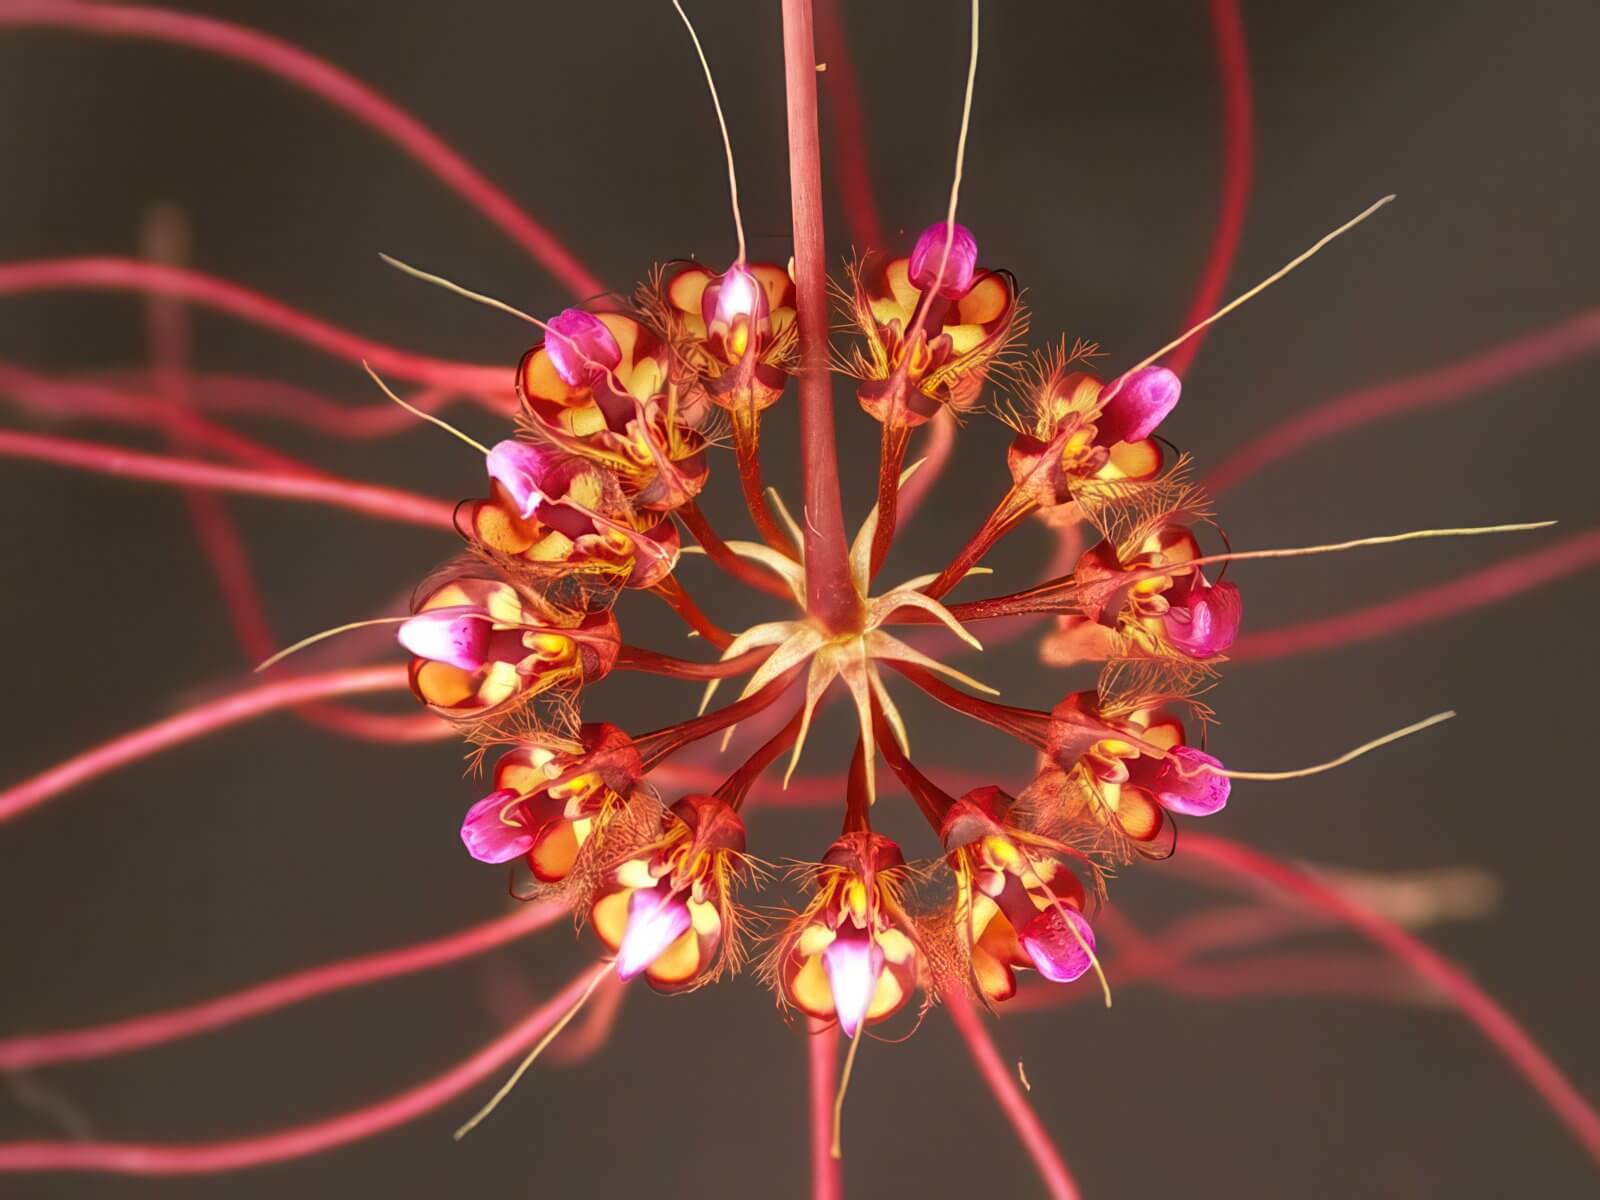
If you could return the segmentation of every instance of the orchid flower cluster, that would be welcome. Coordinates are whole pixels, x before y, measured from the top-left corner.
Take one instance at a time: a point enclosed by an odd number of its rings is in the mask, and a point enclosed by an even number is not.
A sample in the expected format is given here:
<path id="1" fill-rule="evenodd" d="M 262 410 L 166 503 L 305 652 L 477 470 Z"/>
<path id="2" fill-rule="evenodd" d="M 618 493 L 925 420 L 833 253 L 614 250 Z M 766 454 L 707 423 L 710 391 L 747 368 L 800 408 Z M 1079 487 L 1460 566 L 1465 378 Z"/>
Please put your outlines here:
<path id="1" fill-rule="evenodd" d="M 468 809 L 460 834 L 468 852 L 483 863 L 525 863 L 529 897 L 558 897 L 591 925 L 624 981 L 641 975 L 660 992 L 689 991 L 737 969 L 749 958 L 750 895 L 770 875 L 750 853 L 740 809 L 759 776 L 787 753 L 792 773 L 816 709 L 841 681 L 860 725 L 839 837 L 800 872 L 808 897 L 764 937 L 760 968 L 784 1006 L 838 1024 L 847 1036 L 958 989 L 992 1004 L 1013 994 L 1019 970 L 1069 984 L 1097 965 L 1093 919 L 1108 868 L 1172 852 L 1176 816 L 1206 816 L 1225 806 L 1230 780 L 1202 746 L 1209 711 L 1199 698 L 1240 628 L 1239 589 L 1207 575 L 1196 530 L 1209 519 L 1203 495 L 1154 434 L 1180 398 L 1179 377 L 1156 364 L 1107 380 L 1089 371 L 1094 348 L 1079 344 L 1020 360 L 1027 318 L 1011 273 L 981 267 L 975 235 L 952 220 L 924 230 L 907 255 L 866 254 L 836 287 L 850 335 L 833 348 L 833 371 L 851 377 L 861 409 L 882 428 L 879 498 L 846 554 L 850 594 L 830 613 L 810 606 L 806 534 L 762 477 L 760 428 L 798 370 L 795 279 L 784 265 L 737 261 L 720 275 L 692 262 L 656 271 L 631 303 L 565 309 L 517 367 L 518 430 L 485 451 L 486 494 L 457 508 L 466 553 L 424 584 L 399 631 L 416 697 L 496 758 L 490 792 Z M 972 413 L 1003 390 L 996 412 L 1015 427 L 995 508 L 945 568 L 878 590 L 873 581 L 892 540 L 907 446 L 919 425 Z M 1041 713 L 998 704 L 991 690 L 891 630 L 930 623 L 981 649 L 969 625 L 1029 612 L 1055 615 L 1044 653 L 1050 663 L 1101 662 L 1100 684 Z M 951 797 L 912 763 L 910 735 L 888 682 L 897 677 L 958 712 L 1016 737 L 1036 756 L 1034 780 L 1015 797 L 993 785 Z M 1086 520 L 1100 535 L 1068 575 L 1020 592 L 947 606 L 945 599 L 1002 537 L 1031 515 L 1059 526 Z M 701 714 L 635 735 L 588 714 L 583 690 L 618 669 L 708 680 Z M 793 604 L 795 616 L 730 634 L 710 621 L 678 578 L 686 532 L 733 577 Z M 713 792 L 663 796 L 649 777 L 672 754 L 777 709 L 768 737 Z M 723 656 L 692 662 L 625 644 L 616 613 L 621 594 L 653 592 Z M 872 828 L 879 756 L 926 817 L 943 857 L 915 867 L 897 842 Z M 724 441 L 761 541 L 722 540 L 698 505 Z M 722 679 L 745 678 L 736 701 L 707 710 Z"/>

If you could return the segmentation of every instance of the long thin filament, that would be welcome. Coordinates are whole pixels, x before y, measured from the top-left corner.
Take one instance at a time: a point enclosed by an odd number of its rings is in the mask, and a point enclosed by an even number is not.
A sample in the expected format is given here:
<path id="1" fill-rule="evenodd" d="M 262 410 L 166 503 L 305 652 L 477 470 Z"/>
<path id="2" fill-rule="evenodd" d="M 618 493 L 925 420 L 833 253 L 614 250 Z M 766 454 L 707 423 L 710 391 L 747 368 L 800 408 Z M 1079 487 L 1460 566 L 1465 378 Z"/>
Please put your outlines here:
<path id="1" fill-rule="evenodd" d="M 615 965 L 614 961 L 606 963 L 595 972 L 578 998 L 532 1049 L 488 1103 L 453 1133 L 454 1140 L 460 1141 L 495 1110 L 549 1045 L 579 1013 L 602 981 L 610 975 Z"/>

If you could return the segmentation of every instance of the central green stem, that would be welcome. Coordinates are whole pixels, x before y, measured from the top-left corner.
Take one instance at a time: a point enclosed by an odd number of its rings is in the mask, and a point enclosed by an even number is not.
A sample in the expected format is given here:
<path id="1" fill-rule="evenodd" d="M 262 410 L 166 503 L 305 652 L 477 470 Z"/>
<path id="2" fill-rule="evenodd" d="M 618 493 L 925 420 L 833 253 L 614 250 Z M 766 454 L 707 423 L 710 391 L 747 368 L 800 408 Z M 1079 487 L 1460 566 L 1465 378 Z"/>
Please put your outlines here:
<path id="1" fill-rule="evenodd" d="M 804 500 L 803 516 L 807 609 L 812 616 L 834 632 L 860 629 L 862 607 L 849 575 L 837 462 L 828 356 L 828 313 L 812 0 L 783 0 L 782 8 L 799 350 L 798 381 Z"/>

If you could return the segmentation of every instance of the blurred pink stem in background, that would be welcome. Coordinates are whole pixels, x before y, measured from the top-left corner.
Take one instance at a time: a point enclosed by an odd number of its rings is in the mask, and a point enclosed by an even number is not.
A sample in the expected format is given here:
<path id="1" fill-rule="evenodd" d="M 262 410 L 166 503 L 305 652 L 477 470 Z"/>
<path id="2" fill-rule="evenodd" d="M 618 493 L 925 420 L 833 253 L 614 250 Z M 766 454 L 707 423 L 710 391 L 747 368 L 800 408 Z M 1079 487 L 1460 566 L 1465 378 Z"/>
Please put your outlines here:
<path id="1" fill-rule="evenodd" d="M 57 0 L 8 0 L 0 5 L 0 27 L 65 29 L 94 34 L 171 42 L 231 58 L 275 75 L 327 101 L 386 137 L 502 230 L 574 294 L 582 299 L 605 291 L 604 285 L 552 234 L 427 127 L 384 96 L 328 62 L 264 33 L 210 18 L 144 6 L 74 3 Z"/>
<path id="2" fill-rule="evenodd" d="M 1223 159 L 1217 219 L 1206 263 L 1181 329 L 1190 329 L 1211 315 L 1218 309 L 1241 237 L 1253 173 L 1253 122 L 1250 78 L 1244 31 L 1238 0 L 1208 0 L 1222 100 Z M 1164 364 L 1180 376 L 1185 374 L 1209 332 L 1206 328 L 1177 348 Z"/>
<path id="3" fill-rule="evenodd" d="M 1522 376 L 1547 369 L 1600 349 L 1600 309 L 1587 309 L 1551 326 L 1511 340 L 1445 366 L 1359 388 L 1288 419 L 1247 442 L 1214 468 L 1204 482 L 1214 497 L 1234 487 L 1264 467 L 1300 449 L 1364 425 L 1407 412 L 1441 406 L 1479 393 Z"/>
<path id="4" fill-rule="evenodd" d="M 0 1143 L 0 1172 L 99 1172 L 142 1175 L 174 1175 L 224 1172 L 302 1158 L 379 1134 L 437 1109 L 524 1053 L 566 1013 L 589 986 L 596 970 L 611 970 L 608 962 L 601 967 L 585 970 L 526 1018 L 462 1062 L 421 1085 L 362 1108 L 276 1132 L 237 1139 L 185 1144 L 152 1144 L 100 1141 L 29 1141 Z"/>
<path id="5" fill-rule="evenodd" d="M 0 1070 L 25 1070 L 52 1064 L 102 1058 L 159 1045 L 213 1031 L 253 1017 L 271 1013 L 318 996 L 435 968 L 482 954 L 549 926 L 566 913 L 559 905 L 528 904 L 503 917 L 439 938 L 392 950 L 322 965 L 200 1003 L 89 1027 L 0 1038 Z"/>
<path id="6" fill-rule="evenodd" d="M 1047 1194 L 1054 1200 L 1078 1200 L 1080 1194 L 1066 1164 L 1021 1090 L 1014 1070 L 1004 1062 L 967 995 L 954 990 L 945 1000 L 945 1006 L 969 1050 L 981 1077 L 992 1093 L 1036 1167 Z"/>
<path id="7" fill-rule="evenodd" d="M 367 692 L 403 690 L 409 688 L 407 668 L 402 664 L 389 664 L 269 681 L 228 693 L 95 747 L 0 793 L 0 821 L 9 820 L 73 788 L 109 772 L 195 738 L 271 712 L 335 696 Z"/>
<path id="8" fill-rule="evenodd" d="M 819 61 L 826 65 L 822 75 L 822 89 L 827 101 L 833 145 L 830 164 L 844 209 L 846 225 L 857 253 L 887 249 L 871 184 L 870 159 L 866 141 L 866 124 L 855 69 L 837 0 L 817 0 L 813 12 Z"/>
<path id="9" fill-rule="evenodd" d="M 467 390 L 498 390 L 511 396 L 513 373 L 504 366 L 469 364 L 420 355 L 348 332 L 238 284 L 190 270 L 118 257 L 35 260 L 0 264 L 0 296 L 64 290 L 95 290 L 155 293 L 209 307 L 301 341 L 328 354 L 355 363 L 368 362 L 374 370 L 397 379 Z"/>
<path id="10" fill-rule="evenodd" d="M 1451 617 L 1504 599 L 1574 573 L 1600 565 L 1600 528 L 1570 537 L 1534 552 L 1513 557 L 1446 583 L 1415 591 L 1397 598 L 1344 613 L 1249 634 L 1241 638 L 1227 653 L 1231 661 L 1256 661 L 1338 649 Z"/>
<path id="11" fill-rule="evenodd" d="M 1508 1013 L 1474 983 L 1464 972 L 1408 932 L 1342 892 L 1305 873 L 1237 843 L 1210 835 L 1185 831 L 1182 853 L 1215 866 L 1220 872 L 1295 898 L 1340 920 L 1437 987 L 1464 1016 L 1468 1018 L 1547 1104 L 1596 1162 L 1600 1164 L 1600 1117 L 1573 1085 Z"/>
<path id="12" fill-rule="evenodd" d="M 453 530 L 454 504 L 414 493 L 322 475 L 312 476 L 278 473 L 130 450 L 114 445 L 0 429 L 0 456 L 35 460 L 125 478 L 244 493 L 307 503 L 330 505 L 397 522 Z"/>

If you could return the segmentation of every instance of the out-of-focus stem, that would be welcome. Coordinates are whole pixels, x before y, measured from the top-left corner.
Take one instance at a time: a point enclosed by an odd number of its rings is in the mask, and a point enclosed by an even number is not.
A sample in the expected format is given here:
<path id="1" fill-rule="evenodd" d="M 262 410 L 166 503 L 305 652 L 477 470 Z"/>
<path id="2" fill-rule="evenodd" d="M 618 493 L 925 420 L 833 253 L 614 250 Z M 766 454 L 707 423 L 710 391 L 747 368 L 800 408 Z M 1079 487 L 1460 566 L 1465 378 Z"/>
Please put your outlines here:
<path id="1" fill-rule="evenodd" d="M 199 1035 L 320 996 L 457 962 L 495 949 L 551 925 L 567 911 L 557 904 L 525 905 L 510 914 L 442 937 L 408 946 L 319 966 L 196 1004 L 85 1028 L 12 1036 L 0 1040 L 0 1070 L 26 1070 L 49 1064 L 103 1058 Z"/>
<path id="2" fill-rule="evenodd" d="M 305 503 L 332 505 L 388 520 L 453 530 L 454 505 L 420 495 L 376 485 L 358 483 L 333 477 L 284 474 L 146 453 L 113 445 L 0 429 L 0 456 L 35 460 L 126 478 L 266 496 Z"/>
<path id="3" fill-rule="evenodd" d="M 1600 566 L 1600 528 L 1579 534 L 1532 553 L 1513 557 L 1455 580 L 1341 614 L 1248 634 L 1227 651 L 1234 661 L 1258 661 L 1337 649 L 1446 619 L 1510 597 L 1574 573 Z"/>
<path id="4" fill-rule="evenodd" d="M 854 66 L 839 9 L 839 0 L 818 0 L 814 11 L 819 53 L 828 66 L 822 79 L 829 109 L 837 182 L 849 233 L 859 252 L 885 248 L 871 182 L 870 159 L 867 148 L 865 122 Z"/>
<path id="5" fill-rule="evenodd" d="M 0 822 L 11 819 L 89 780 L 178 744 L 267 713 L 339 695 L 407 689 L 408 672 L 404 665 L 382 665 L 279 680 L 260 684 L 229 693 L 122 736 L 68 760 L 0 793 Z"/>
<path id="6" fill-rule="evenodd" d="M 1181 328 L 1191 328 L 1209 316 L 1218 306 L 1239 244 L 1251 183 L 1253 160 L 1253 139 L 1251 86 L 1242 18 L 1237 0 L 1209 0 L 1215 54 L 1222 93 L 1223 123 L 1223 158 L 1218 213 L 1206 264 Z M 1177 374 L 1184 375 L 1210 330 L 1203 330 L 1171 354 L 1166 365 Z"/>
<path id="7" fill-rule="evenodd" d="M 835 1097 L 839 1033 L 836 1022 L 809 1018 L 807 1024 L 809 1139 L 812 1176 L 812 1200 L 842 1200 L 841 1163 L 831 1153 L 833 1115 L 832 1111 Z"/>
<path id="8" fill-rule="evenodd" d="M 968 998 L 958 989 L 945 998 L 945 1006 L 972 1056 L 980 1076 L 988 1087 L 1038 1171 L 1047 1193 L 1054 1200 L 1078 1200 L 1080 1193 L 1061 1155 L 1021 1090 L 1011 1068 L 1003 1061 Z"/>
<path id="9" fill-rule="evenodd" d="M 245 1138 L 182 1144 L 159 1144 L 95 1141 L 31 1141 L 0 1143 L 0 1172 L 91 1172 L 157 1176 L 219 1173 L 303 1158 L 379 1134 L 436 1110 L 522 1054 L 564 1016 L 592 982 L 594 969 L 586 969 L 542 1006 L 472 1056 L 423 1084 L 365 1107 L 292 1128 Z"/>
<path id="10" fill-rule="evenodd" d="M 719 650 L 725 649 L 732 641 L 732 636 L 711 621 L 688 595 L 674 576 L 668 576 L 649 590 L 661 599 L 693 629 Z"/>
<path id="11" fill-rule="evenodd" d="M 277 76 L 343 110 L 390 140 L 507 234 L 579 298 L 592 296 L 606 289 L 558 239 L 422 123 L 381 94 L 326 61 L 272 36 L 210 18 L 137 5 L 68 3 L 52 0 L 31 3 L 24 0 L 0 6 L 0 27 L 64 28 L 87 33 L 171 42 L 231 58 Z"/>
<path id="12" fill-rule="evenodd" d="M 1215 467 L 1205 479 L 1205 487 L 1213 497 L 1239 484 L 1262 468 L 1301 449 L 1363 425 L 1407 412 L 1445 405 L 1528 374 L 1555 367 L 1574 358 L 1600 350 L 1600 309 L 1592 308 L 1580 312 L 1552 326 L 1518 337 L 1445 366 L 1360 388 L 1290 418 L 1245 443 Z"/>
<path id="13" fill-rule="evenodd" d="M 1463 1015 L 1472 1022 L 1544 1101 L 1596 1162 L 1600 1164 L 1600 1116 L 1519 1024 L 1460 969 L 1399 926 L 1336 889 L 1289 866 L 1232 841 L 1200 833 L 1185 832 L 1183 854 L 1202 859 L 1225 872 L 1289 895 L 1337 918 L 1440 989 Z"/>
<path id="14" fill-rule="evenodd" d="M 0 265 L 0 295 L 59 290 L 99 290 L 153 292 L 210 307 L 301 341 L 335 357 L 358 363 L 365 361 L 385 376 L 471 391 L 493 391 L 510 395 L 513 373 L 504 367 L 468 364 L 419 355 L 348 332 L 239 285 L 193 271 L 131 259 L 96 257 L 25 261 Z"/>
<path id="15" fill-rule="evenodd" d="M 816 69 L 811 0 L 783 0 L 782 7 L 799 352 L 798 382 L 803 477 L 807 607 L 810 614 L 830 629 L 844 631 L 860 627 L 861 605 L 850 578 L 839 485 L 827 343 L 829 329 L 816 90 Z"/>

